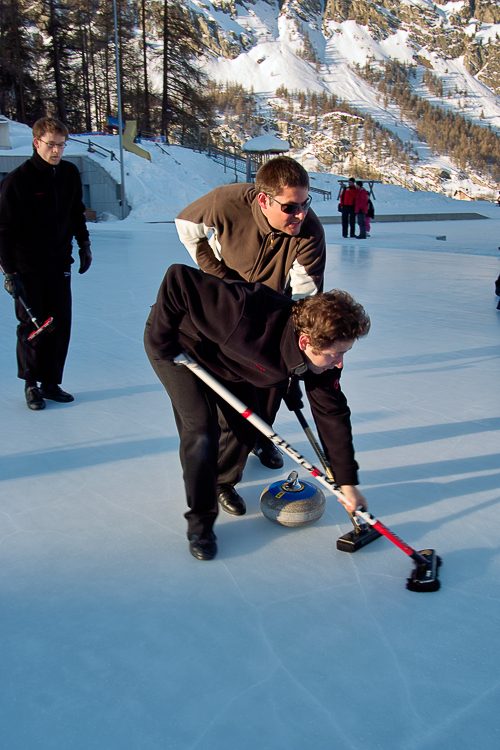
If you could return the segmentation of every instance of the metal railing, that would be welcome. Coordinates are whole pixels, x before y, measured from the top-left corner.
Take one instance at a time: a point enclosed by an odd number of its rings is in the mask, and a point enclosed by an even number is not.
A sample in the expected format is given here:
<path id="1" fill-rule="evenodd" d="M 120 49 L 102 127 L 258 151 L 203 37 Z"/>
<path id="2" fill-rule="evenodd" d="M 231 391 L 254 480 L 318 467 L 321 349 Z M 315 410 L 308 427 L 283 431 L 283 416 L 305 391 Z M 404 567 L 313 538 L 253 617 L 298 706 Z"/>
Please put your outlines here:
<path id="1" fill-rule="evenodd" d="M 112 150 L 107 149 L 87 138 L 87 144 L 88 146 L 87 151 L 91 153 L 95 153 L 100 156 L 107 158 L 107 154 L 111 154 L 111 161 L 115 160 L 120 163 L 119 159 Z M 84 145 L 84 140 L 70 137 L 67 139 Z M 104 154 L 99 151 L 108 152 Z"/>
<path id="2" fill-rule="evenodd" d="M 247 162 L 245 157 L 237 153 L 236 149 L 233 149 L 233 152 L 225 149 L 221 149 L 212 145 L 209 145 L 206 151 L 206 156 L 223 166 L 225 170 L 228 168 L 232 170 L 236 173 L 246 174 L 247 170 Z"/>
<path id="3" fill-rule="evenodd" d="M 309 192 L 317 193 L 322 195 L 324 201 L 326 200 L 330 200 L 332 199 L 332 195 L 331 191 L 326 190 L 311 186 L 309 188 Z"/>
<path id="4" fill-rule="evenodd" d="M 213 144 L 203 145 L 199 143 L 184 143 L 179 145 L 182 147 L 197 151 L 201 153 L 206 153 L 207 157 L 224 167 L 225 172 L 227 169 L 234 170 L 236 179 L 238 173 L 243 174 L 247 177 L 247 163 L 248 155 L 233 146 L 231 150 L 214 146 Z M 108 153 L 111 157 L 111 161 L 115 160 L 120 163 L 120 161 L 113 151 L 105 148 L 87 138 L 88 151 L 107 158 Z M 324 200 L 331 200 L 332 196 L 332 192 L 316 187 L 310 186 L 309 191 L 315 193 L 322 195 Z M 250 170 L 251 177 L 254 177 L 262 163 L 261 159 L 251 157 Z M 159 148 L 161 152 L 170 156 L 170 153 L 159 143 L 155 141 L 155 145 Z M 84 140 L 70 137 L 67 139 L 82 144 Z"/>
<path id="5" fill-rule="evenodd" d="M 157 142 L 156 141 L 154 145 L 158 147 L 162 152 L 163 153 L 170 156 L 170 154 L 167 150 L 162 147 L 162 145 Z"/>

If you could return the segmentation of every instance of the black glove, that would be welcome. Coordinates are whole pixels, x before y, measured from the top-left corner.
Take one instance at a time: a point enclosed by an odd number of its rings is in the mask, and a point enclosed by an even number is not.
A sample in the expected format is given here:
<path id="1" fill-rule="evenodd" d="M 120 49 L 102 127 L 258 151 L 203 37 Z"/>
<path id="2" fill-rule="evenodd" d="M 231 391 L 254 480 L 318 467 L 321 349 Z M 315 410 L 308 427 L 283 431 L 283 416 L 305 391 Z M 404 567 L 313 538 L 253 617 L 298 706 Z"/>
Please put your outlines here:
<path id="1" fill-rule="evenodd" d="M 83 274 L 88 270 L 92 262 L 92 254 L 90 248 L 90 241 L 87 241 L 82 244 L 82 246 L 79 250 L 80 262 L 80 267 L 78 273 Z"/>
<path id="2" fill-rule="evenodd" d="M 4 288 L 14 299 L 18 299 L 20 296 L 25 297 L 25 292 L 23 284 L 18 274 L 16 272 L 11 274 L 5 274 L 5 279 Z"/>
<path id="3" fill-rule="evenodd" d="M 281 391 L 283 400 L 290 411 L 294 411 L 298 409 L 302 409 L 304 405 L 302 398 L 302 394 L 298 378 L 290 378 L 289 386 L 285 392 L 285 388 Z"/>

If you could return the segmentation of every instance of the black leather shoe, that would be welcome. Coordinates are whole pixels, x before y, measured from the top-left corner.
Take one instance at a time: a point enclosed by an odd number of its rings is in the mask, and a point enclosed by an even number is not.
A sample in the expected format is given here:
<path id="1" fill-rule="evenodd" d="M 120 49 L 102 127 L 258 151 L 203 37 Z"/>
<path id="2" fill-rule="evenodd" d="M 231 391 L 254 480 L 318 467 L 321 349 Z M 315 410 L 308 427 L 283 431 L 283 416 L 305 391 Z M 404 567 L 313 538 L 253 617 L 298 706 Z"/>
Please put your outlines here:
<path id="1" fill-rule="evenodd" d="M 217 553 L 216 535 L 212 532 L 207 532 L 202 534 L 187 534 L 188 537 L 190 553 L 196 558 L 200 560 L 210 560 L 214 558 Z"/>
<path id="2" fill-rule="evenodd" d="M 282 455 L 278 448 L 271 442 L 268 441 L 264 444 L 258 443 L 251 452 L 254 455 L 258 457 L 262 465 L 270 469 L 278 469 L 282 468 L 284 464 Z"/>
<path id="3" fill-rule="evenodd" d="M 40 389 L 36 386 L 31 386 L 25 389 L 25 395 L 28 408 L 32 410 L 43 410 L 46 406 L 45 402 L 41 394 Z"/>
<path id="4" fill-rule="evenodd" d="M 238 494 L 234 488 L 227 488 L 219 491 L 218 496 L 218 501 L 222 509 L 227 513 L 238 516 L 243 516 L 246 512 L 246 505 L 242 497 Z"/>
<path id="5" fill-rule="evenodd" d="M 42 384 L 40 391 L 43 398 L 47 398 L 61 403 L 68 403 L 74 401 L 74 396 L 62 390 L 59 385 L 55 384 L 45 386 Z"/>

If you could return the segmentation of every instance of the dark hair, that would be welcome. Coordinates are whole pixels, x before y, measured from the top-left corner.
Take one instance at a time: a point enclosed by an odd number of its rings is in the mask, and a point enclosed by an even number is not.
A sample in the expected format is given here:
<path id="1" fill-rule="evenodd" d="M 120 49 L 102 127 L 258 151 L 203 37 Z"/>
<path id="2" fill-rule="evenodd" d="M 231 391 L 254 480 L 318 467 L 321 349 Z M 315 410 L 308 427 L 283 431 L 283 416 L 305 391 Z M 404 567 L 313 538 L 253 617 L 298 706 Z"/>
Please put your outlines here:
<path id="1" fill-rule="evenodd" d="M 356 183 L 359 187 L 363 187 L 363 182 L 361 181 L 357 181 Z"/>
<path id="2" fill-rule="evenodd" d="M 307 171 L 295 160 L 290 157 L 284 156 L 278 156 L 268 161 L 260 167 L 256 175 L 255 182 L 255 189 L 257 193 L 264 193 L 273 197 L 280 194 L 284 188 L 292 188 L 303 187 L 309 189 L 309 177 Z"/>
<path id="3" fill-rule="evenodd" d="M 355 178 L 354 177 L 350 177 L 352 178 L 349 178 L 348 182 L 355 182 Z"/>
<path id="4" fill-rule="evenodd" d="M 67 139 L 69 135 L 68 128 L 63 123 L 56 119 L 51 117 L 44 117 L 36 121 L 33 126 L 32 130 L 34 138 L 40 139 L 46 133 L 62 135 Z"/>
<path id="5" fill-rule="evenodd" d="M 297 336 L 305 334 L 309 337 L 311 346 L 315 354 L 320 353 L 335 342 L 342 341 L 355 340 L 368 334 L 370 327 L 370 319 L 362 305 L 356 302 L 353 297 L 344 291 L 336 289 L 301 299 L 294 303 L 292 314 Z"/>

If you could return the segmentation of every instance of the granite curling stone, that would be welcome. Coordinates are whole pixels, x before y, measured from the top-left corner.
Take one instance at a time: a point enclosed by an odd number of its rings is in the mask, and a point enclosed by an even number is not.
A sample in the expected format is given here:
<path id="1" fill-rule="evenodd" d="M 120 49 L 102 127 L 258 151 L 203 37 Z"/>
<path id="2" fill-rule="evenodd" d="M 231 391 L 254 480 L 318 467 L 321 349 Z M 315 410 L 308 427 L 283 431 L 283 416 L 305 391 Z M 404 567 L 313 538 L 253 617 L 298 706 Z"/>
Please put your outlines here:
<path id="1" fill-rule="evenodd" d="M 286 481 L 280 480 L 268 486 L 261 495 L 260 502 L 261 511 L 267 519 L 276 524 L 291 527 L 298 527 L 310 525 L 316 521 L 323 515 L 326 503 L 324 495 L 320 488 L 308 482 L 298 480 L 298 474 L 293 470 Z"/>

